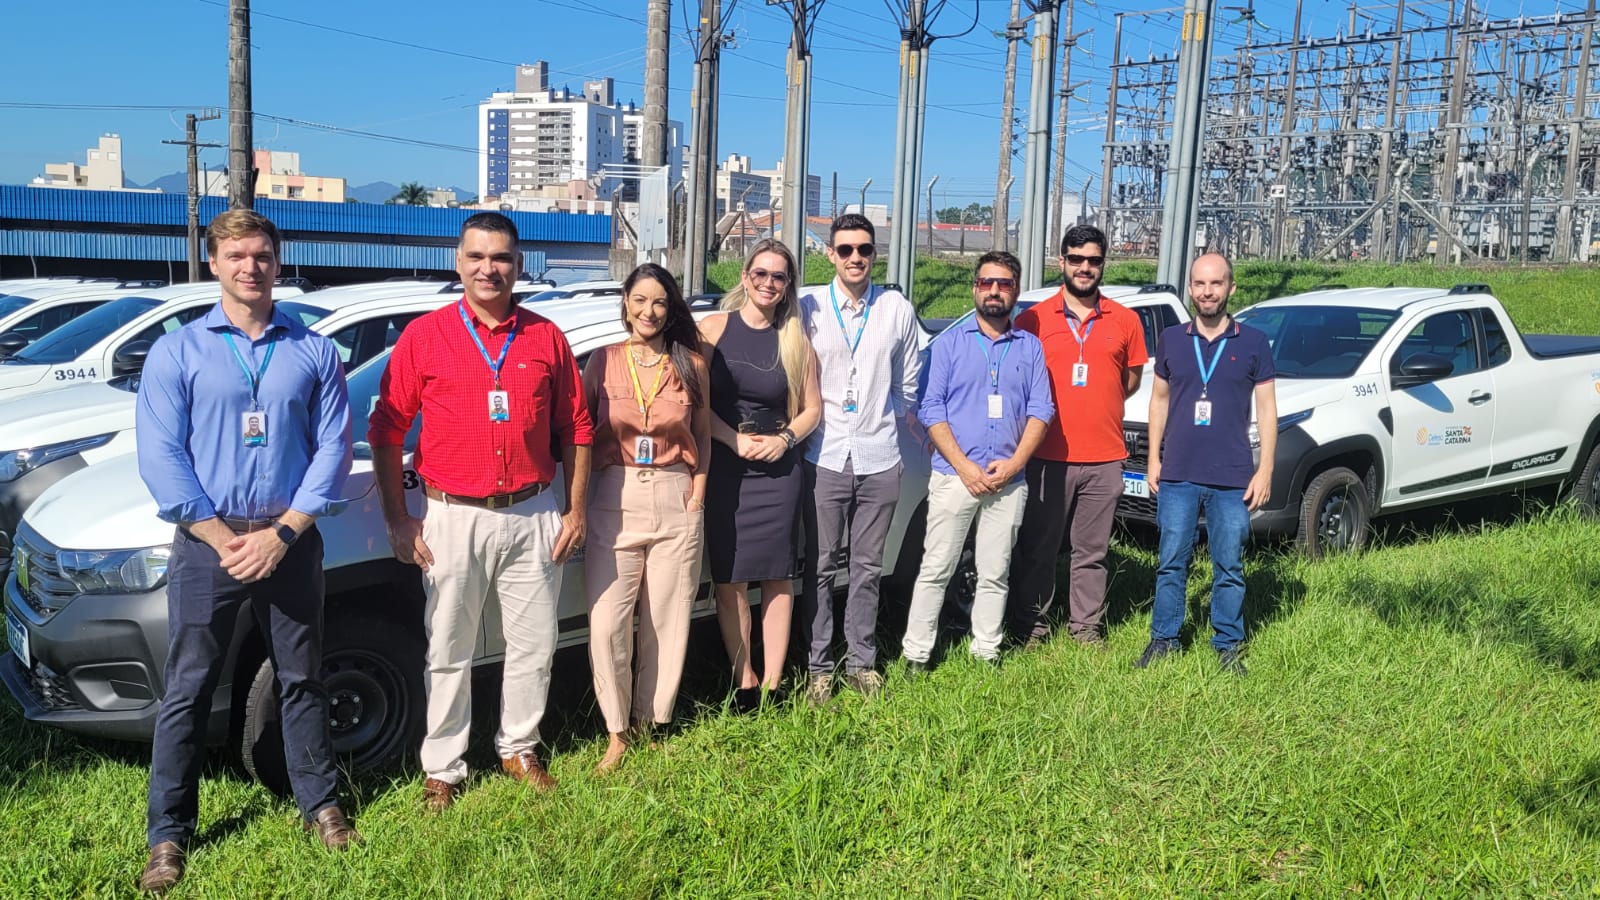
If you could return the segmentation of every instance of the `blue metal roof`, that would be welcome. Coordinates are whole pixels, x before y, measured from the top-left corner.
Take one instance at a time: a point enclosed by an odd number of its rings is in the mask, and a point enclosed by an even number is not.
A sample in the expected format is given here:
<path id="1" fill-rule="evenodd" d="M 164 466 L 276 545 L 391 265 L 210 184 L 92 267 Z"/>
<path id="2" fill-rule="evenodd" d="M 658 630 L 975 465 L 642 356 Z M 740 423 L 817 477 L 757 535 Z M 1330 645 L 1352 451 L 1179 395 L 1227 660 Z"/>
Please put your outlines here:
<path id="1" fill-rule="evenodd" d="M 398 237 L 455 238 L 463 221 L 478 210 L 379 204 L 257 199 L 253 208 L 270 218 L 282 231 L 345 234 L 372 234 Z M 186 198 L 183 194 L 38 188 L 0 184 L 0 220 L 13 219 L 87 223 L 142 224 L 184 227 L 187 221 Z M 609 215 L 509 212 L 524 242 L 610 243 L 612 223 Z M 202 197 L 198 215 L 202 225 L 227 208 L 224 197 Z"/>
<path id="2" fill-rule="evenodd" d="M 151 261 L 185 262 L 188 258 L 186 239 L 179 236 L 93 233 L 58 231 L 0 230 L 0 255 Z M 449 271 L 455 268 L 454 247 L 370 243 L 346 243 L 286 240 L 283 247 L 283 265 L 392 269 L 419 269 Z M 545 270 L 547 254 L 543 251 L 524 251 L 524 271 L 539 273 Z"/>

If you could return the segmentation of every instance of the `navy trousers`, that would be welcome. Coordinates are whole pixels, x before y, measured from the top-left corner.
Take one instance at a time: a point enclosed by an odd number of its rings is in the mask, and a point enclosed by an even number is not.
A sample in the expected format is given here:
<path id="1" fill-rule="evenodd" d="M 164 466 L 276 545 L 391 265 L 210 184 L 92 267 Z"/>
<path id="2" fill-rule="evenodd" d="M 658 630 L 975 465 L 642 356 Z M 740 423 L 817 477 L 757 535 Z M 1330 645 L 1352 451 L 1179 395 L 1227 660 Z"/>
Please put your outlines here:
<path id="1" fill-rule="evenodd" d="M 314 525 L 293 544 L 272 575 L 254 584 L 241 584 L 220 567 L 218 552 L 181 528 L 177 530 L 167 573 L 169 651 L 165 671 L 165 690 L 155 730 L 148 799 L 147 832 L 149 847 L 168 840 L 185 847 L 196 831 L 200 772 L 203 763 L 212 702 L 243 603 L 249 602 L 275 667 L 281 699 L 281 724 L 289 778 L 302 816 L 310 820 L 318 811 L 337 803 L 335 762 L 328 726 L 328 698 L 321 681 L 324 585 L 322 539 Z"/>

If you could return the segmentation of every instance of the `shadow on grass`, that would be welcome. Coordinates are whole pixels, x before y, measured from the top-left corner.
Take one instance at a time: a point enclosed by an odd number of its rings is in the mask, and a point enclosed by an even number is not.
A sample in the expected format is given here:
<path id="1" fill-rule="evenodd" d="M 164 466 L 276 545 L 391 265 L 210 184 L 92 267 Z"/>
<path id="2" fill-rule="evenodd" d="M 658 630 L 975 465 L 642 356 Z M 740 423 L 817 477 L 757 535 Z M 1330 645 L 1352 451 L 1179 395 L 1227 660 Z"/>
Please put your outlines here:
<path id="1" fill-rule="evenodd" d="M 1561 773 L 1538 782 L 1529 782 L 1516 792 L 1519 801 L 1530 819 L 1536 817 L 1555 821 L 1569 828 L 1584 839 L 1591 840 L 1600 839 L 1600 759 L 1592 759 L 1575 771 Z"/>

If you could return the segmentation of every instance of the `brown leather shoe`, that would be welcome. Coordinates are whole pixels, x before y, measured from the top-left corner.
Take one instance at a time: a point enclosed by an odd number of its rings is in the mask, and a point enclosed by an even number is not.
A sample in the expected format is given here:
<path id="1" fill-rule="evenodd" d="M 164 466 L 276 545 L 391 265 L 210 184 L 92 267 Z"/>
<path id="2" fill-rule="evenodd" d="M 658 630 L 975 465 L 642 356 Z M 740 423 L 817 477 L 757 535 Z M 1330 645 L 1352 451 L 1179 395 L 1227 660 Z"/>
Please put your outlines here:
<path id="1" fill-rule="evenodd" d="M 430 777 L 425 780 L 423 801 L 427 810 L 434 813 L 441 813 L 452 805 L 460 791 L 460 785 L 454 784 Z"/>
<path id="2" fill-rule="evenodd" d="M 152 894 L 162 894 L 169 890 L 181 880 L 184 874 L 186 855 L 184 850 L 177 843 L 168 841 L 159 843 L 150 849 L 148 861 L 138 881 L 140 890 Z"/>
<path id="3" fill-rule="evenodd" d="M 530 785 L 540 791 L 547 791 L 557 787 L 557 782 L 546 770 L 533 751 L 527 750 L 506 758 L 502 758 L 501 763 L 503 771 L 518 781 Z"/>
<path id="4" fill-rule="evenodd" d="M 343 851 L 352 844 L 361 843 L 363 839 L 359 832 L 352 826 L 338 806 L 331 806 L 323 809 L 311 820 L 304 821 L 303 826 L 306 831 L 316 831 L 321 842 L 327 849 Z"/>

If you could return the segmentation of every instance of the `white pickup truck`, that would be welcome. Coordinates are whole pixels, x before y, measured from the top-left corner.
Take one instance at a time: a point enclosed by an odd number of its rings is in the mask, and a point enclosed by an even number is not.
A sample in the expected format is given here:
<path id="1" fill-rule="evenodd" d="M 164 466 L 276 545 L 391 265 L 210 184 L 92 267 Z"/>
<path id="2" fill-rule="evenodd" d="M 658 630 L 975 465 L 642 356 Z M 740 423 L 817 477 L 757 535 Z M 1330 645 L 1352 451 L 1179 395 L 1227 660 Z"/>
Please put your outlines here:
<path id="1" fill-rule="evenodd" d="M 17 531 L 13 569 L 5 585 L 4 615 L 10 654 L 0 658 L 0 677 L 30 720 L 102 737 L 148 742 L 153 731 L 166 655 L 165 569 L 173 527 L 155 518 L 155 505 L 139 478 L 136 456 L 126 453 L 80 468 L 47 489 L 28 509 Z M 387 542 L 364 437 L 387 352 L 349 374 L 357 458 L 345 492 L 350 501 L 344 511 L 321 520 L 327 588 L 325 675 L 336 749 L 357 769 L 378 768 L 414 751 L 422 722 L 422 592 L 418 570 L 394 561 Z M 283 784 L 272 675 L 250 611 L 244 609 L 210 720 L 210 738 L 238 746 L 248 769 L 268 783 Z M 920 563 L 929 459 L 918 444 L 902 433 L 905 474 L 886 552 L 885 579 L 908 586 Z M 579 359 L 625 335 L 613 303 L 557 299 L 537 307 L 562 328 Z M 581 563 L 567 566 L 558 611 L 561 647 L 582 644 L 588 637 Z M 1146 327 L 1180 321 L 1184 312 L 1170 289 L 1109 288 L 1107 292 L 1147 318 Z M 474 664 L 496 663 L 502 655 L 499 610 L 490 606 L 481 627 Z M 406 472 L 407 500 L 421 513 L 419 481 Z M 713 612 L 708 582 L 695 605 L 697 616 Z"/>
<path id="2" fill-rule="evenodd" d="M 1237 320 L 1267 333 L 1277 371 L 1278 435 L 1271 500 L 1251 518 L 1254 534 L 1294 537 L 1312 557 L 1358 549 L 1366 543 L 1374 516 L 1538 485 L 1564 484 L 1592 514 L 1600 505 L 1600 338 L 1519 334 L 1501 305 L 1482 284 L 1448 288 L 1338 288 L 1262 302 L 1238 312 Z M 1124 431 L 1134 454 L 1129 469 L 1141 470 L 1148 460 L 1147 409 L 1130 402 Z M 1153 505 L 1123 504 L 1122 514 L 1153 521 Z"/>

